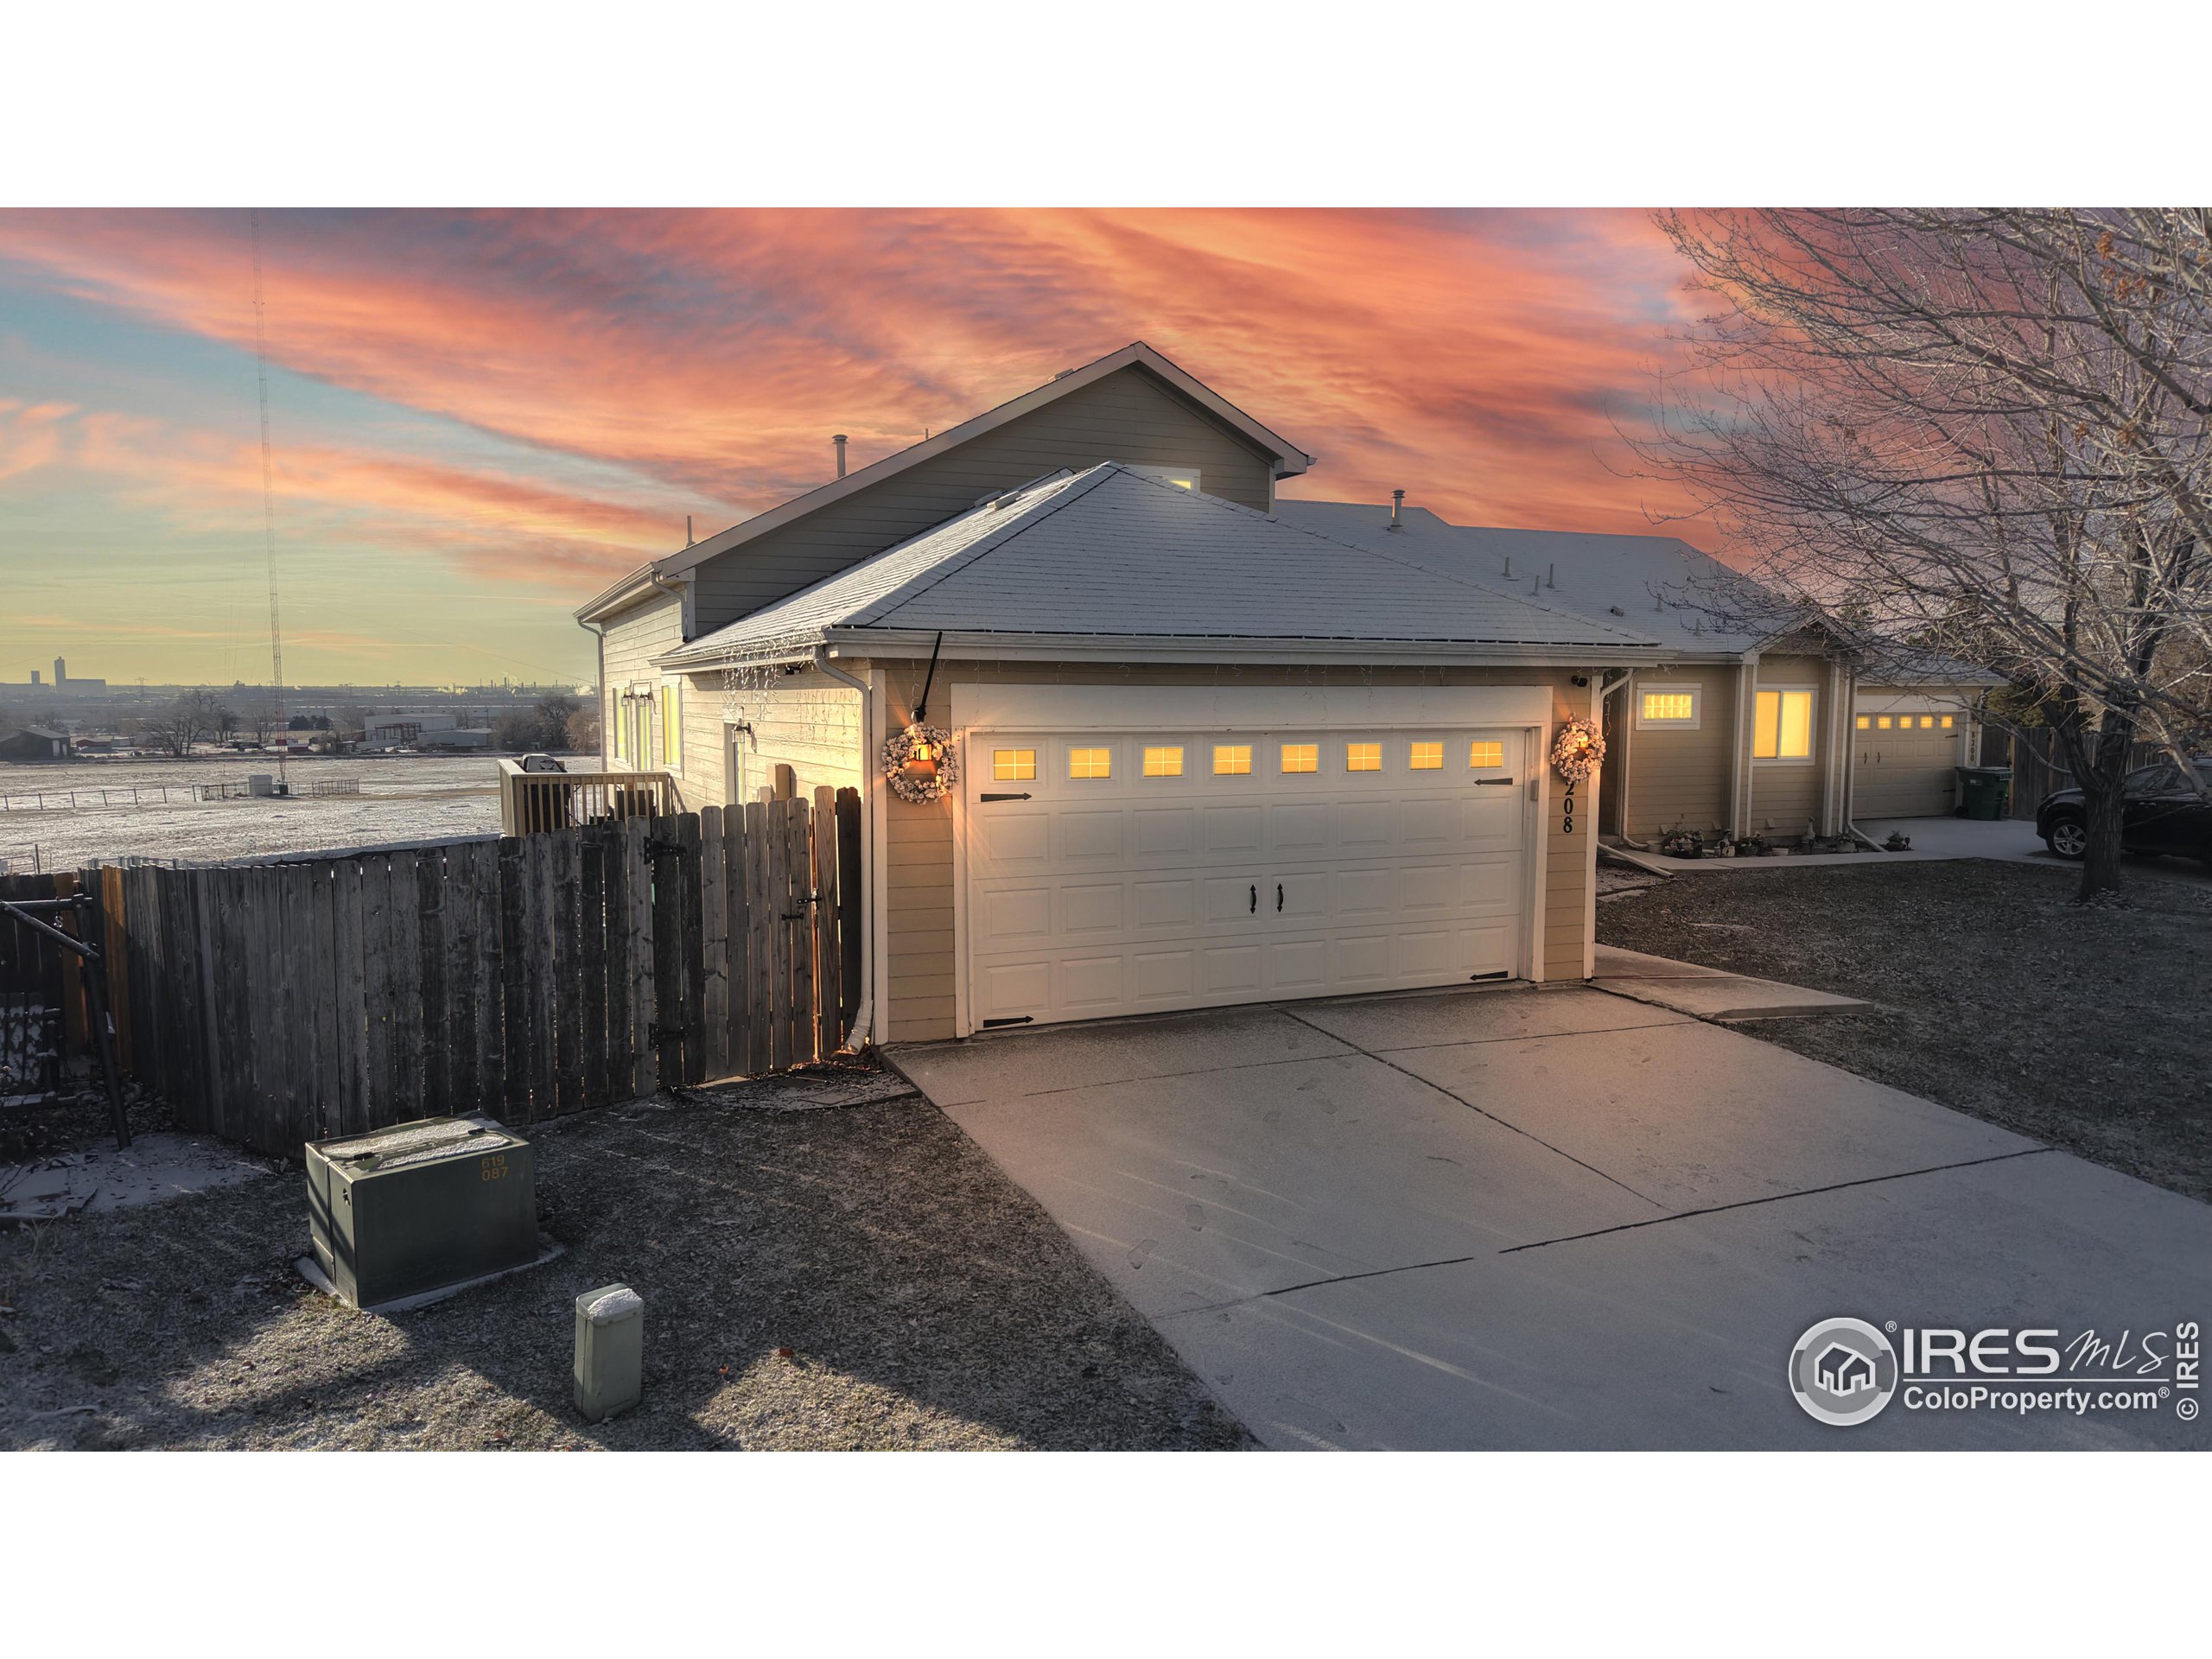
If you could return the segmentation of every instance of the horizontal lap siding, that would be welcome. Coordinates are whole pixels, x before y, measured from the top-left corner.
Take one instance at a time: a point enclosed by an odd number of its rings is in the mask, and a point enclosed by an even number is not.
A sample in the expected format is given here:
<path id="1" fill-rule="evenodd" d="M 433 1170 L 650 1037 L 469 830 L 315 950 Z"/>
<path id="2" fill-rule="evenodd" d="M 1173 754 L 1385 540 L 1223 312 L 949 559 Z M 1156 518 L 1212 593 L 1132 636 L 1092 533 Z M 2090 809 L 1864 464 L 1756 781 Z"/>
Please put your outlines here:
<path id="1" fill-rule="evenodd" d="M 601 645 L 601 713 L 602 727 L 601 765 L 660 771 L 657 756 L 616 762 L 613 753 L 620 693 L 634 683 L 649 683 L 658 688 L 663 677 L 653 659 L 683 645 L 682 601 L 677 594 L 661 594 L 621 613 L 605 626 Z M 685 790 L 685 805 L 692 810 L 703 803 Z"/>
<path id="2" fill-rule="evenodd" d="M 801 675 L 791 675 L 770 690 L 746 696 L 746 715 L 752 723 L 752 734 L 729 734 L 746 744 L 746 795 L 773 782 L 779 765 L 798 773 L 798 793 L 810 799 L 824 782 L 835 791 L 861 788 L 861 693 L 810 668 Z M 725 755 L 721 688 L 716 680 L 710 698 L 702 694 L 701 741 Z M 735 779 L 723 779 L 723 761 L 715 761 L 715 775 L 725 788 Z M 694 678 L 714 682 L 716 677 L 697 674 Z"/>
<path id="3" fill-rule="evenodd" d="M 721 626 L 969 509 L 979 496 L 1021 485 L 1062 467 L 1077 470 L 1103 461 L 1198 467 L 1205 491 L 1263 511 L 1268 507 L 1272 461 L 1141 368 L 1127 368 L 883 481 L 709 561 L 697 572 L 695 625 L 702 632 Z"/>
<path id="4" fill-rule="evenodd" d="M 1540 963 L 1535 976 L 1544 981 L 1578 980 L 1586 976 L 1586 946 L 1590 922 L 1587 901 L 1594 862 L 1599 779 L 1593 775 L 1577 789 L 1573 832 L 1564 830 L 1564 779 L 1549 772 L 1542 821 L 1542 866 L 1538 876 L 1544 895 L 1542 935 L 1539 944 Z M 1554 721 L 1590 717 L 1592 688 L 1574 688 L 1561 674 L 1554 679 Z M 1538 760 L 1548 770 L 1548 755 Z"/>
<path id="5" fill-rule="evenodd" d="M 1633 840 L 1649 840 L 1678 826 L 1707 831 L 1729 827 L 1732 745 L 1736 735 L 1736 670 L 1730 668 L 1671 670 L 1639 677 L 1626 696 L 1624 725 L 1629 728 L 1630 761 L 1625 833 Z M 1688 686 L 1699 687 L 1700 728 L 1694 731 L 1634 726 L 1643 691 Z"/>
<path id="6" fill-rule="evenodd" d="M 1809 821 L 1818 827 L 1823 777 L 1828 753 L 1829 707 L 1828 664 L 1822 658 L 1807 656 L 1767 656 L 1758 664 L 1756 684 L 1762 689 L 1815 687 L 1814 755 L 1809 762 L 1758 761 L 1753 769 L 1751 821 L 1759 831 L 1786 838 L 1802 836 Z"/>
<path id="7" fill-rule="evenodd" d="M 911 805 L 886 792 L 876 797 L 886 803 L 887 966 L 890 988 L 886 1040 L 932 1040 L 954 1035 L 953 846 L 951 815 L 948 804 Z M 1133 683 L 1257 686 L 1525 685 L 1551 683 L 1556 688 L 1555 717 L 1587 714 L 1589 690 L 1568 683 L 1570 670 L 1474 668 L 1433 670 L 1255 666 L 1220 670 L 1154 665 L 941 663 L 930 696 L 932 713 L 941 719 L 949 709 L 951 682 L 1123 685 Z M 1536 974 L 1544 979 L 1579 979 L 1584 976 L 1596 800 L 1594 791 L 1580 796 L 1573 836 L 1562 832 L 1559 778 L 1551 778 L 1538 877 L 1546 918 Z M 921 692 L 926 664 L 884 663 L 890 719 L 895 724 L 907 721 Z"/>

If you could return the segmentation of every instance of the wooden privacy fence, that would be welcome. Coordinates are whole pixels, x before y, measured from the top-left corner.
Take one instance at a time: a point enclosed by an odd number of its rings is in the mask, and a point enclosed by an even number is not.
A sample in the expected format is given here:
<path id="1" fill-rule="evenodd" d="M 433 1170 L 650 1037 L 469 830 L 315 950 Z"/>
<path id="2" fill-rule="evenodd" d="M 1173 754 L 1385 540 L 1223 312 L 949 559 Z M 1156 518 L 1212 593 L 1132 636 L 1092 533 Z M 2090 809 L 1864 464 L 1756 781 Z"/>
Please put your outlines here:
<path id="1" fill-rule="evenodd" d="M 171 1102 L 185 1124 L 273 1154 L 296 1157 L 303 1142 L 424 1116 L 481 1113 L 518 1124 L 713 1077 L 775 1071 L 836 1052 L 858 999 L 858 796 L 823 788 L 804 798 L 620 820 L 512 838 L 268 865 L 93 871 L 113 951 L 116 1018 L 124 1066 Z"/>

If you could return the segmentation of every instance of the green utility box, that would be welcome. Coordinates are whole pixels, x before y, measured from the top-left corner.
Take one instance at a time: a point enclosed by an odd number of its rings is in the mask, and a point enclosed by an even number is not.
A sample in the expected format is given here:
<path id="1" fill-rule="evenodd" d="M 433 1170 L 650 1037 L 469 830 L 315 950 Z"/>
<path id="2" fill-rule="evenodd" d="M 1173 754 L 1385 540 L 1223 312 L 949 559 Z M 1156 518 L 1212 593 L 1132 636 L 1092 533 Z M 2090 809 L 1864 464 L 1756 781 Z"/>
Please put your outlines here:
<path id="1" fill-rule="evenodd" d="M 315 1261 L 341 1299 L 355 1307 L 372 1308 L 533 1262 L 538 1249 L 533 1152 L 528 1142 L 487 1118 L 442 1118 L 416 1121 L 361 1136 L 311 1143 L 305 1148 L 312 1243 Z"/>
<path id="2" fill-rule="evenodd" d="M 2007 766 L 1961 766 L 1955 769 L 1961 788 L 1961 804 L 1956 815 L 1967 818 L 1994 821 L 2003 817 L 2009 791 L 2012 770 Z"/>

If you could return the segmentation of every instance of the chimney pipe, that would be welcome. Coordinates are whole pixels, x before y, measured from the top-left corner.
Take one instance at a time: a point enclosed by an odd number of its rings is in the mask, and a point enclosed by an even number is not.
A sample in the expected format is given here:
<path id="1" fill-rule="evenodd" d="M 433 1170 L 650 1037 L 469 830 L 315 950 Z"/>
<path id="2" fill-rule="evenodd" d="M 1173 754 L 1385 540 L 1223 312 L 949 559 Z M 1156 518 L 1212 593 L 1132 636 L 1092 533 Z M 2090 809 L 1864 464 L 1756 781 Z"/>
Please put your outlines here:
<path id="1" fill-rule="evenodd" d="M 693 515 L 687 515 L 686 521 L 686 548 L 692 546 L 695 541 L 693 531 Z"/>
<path id="2" fill-rule="evenodd" d="M 841 479 L 846 476 L 847 469 L 846 448 L 848 441 L 847 435 L 839 434 L 833 436 L 836 459 L 836 476 Z"/>
<path id="3" fill-rule="evenodd" d="M 1406 492 L 1403 488 L 1394 489 L 1390 519 L 1388 526 L 1390 531 L 1396 531 L 1402 529 L 1401 513 Z"/>
<path id="4" fill-rule="evenodd" d="M 1503 576 L 1508 579 L 1511 578 L 1513 574 L 1511 565 L 1511 560 L 1510 554 L 1505 558 L 1503 572 Z"/>
<path id="5" fill-rule="evenodd" d="M 1556 569 L 1555 562 L 1548 565 L 1547 587 L 1554 589 L 1556 588 L 1555 573 Z"/>

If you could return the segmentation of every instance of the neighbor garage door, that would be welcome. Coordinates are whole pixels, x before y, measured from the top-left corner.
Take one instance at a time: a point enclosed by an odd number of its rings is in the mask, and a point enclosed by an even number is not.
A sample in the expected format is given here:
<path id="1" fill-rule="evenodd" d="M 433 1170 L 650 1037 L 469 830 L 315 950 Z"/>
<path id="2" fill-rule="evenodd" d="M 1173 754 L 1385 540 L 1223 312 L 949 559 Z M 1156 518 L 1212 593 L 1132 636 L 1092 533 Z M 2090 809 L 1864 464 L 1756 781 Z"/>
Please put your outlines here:
<path id="1" fill-rule="evenodd" d="M 1437 985 L 1518 973 L 1530 878 L 1527 804 L 1530 735 L 1524 728 L 1311 731 L 989 732 L 969 743 L 963 785 L 967 847 L 963 925 L 969 1025 L 1070 1020 L 1283 998 Z"/>
<path id="2" fill-rule="evenodd" d="M 1864 820 L 1948 815 L 1955 804 L 1955 767 L 1961 763 L 1960 715 L 1944 713 L 1862 709 L 1854 717 L 1856 771 L 1853 817 Z"/>

